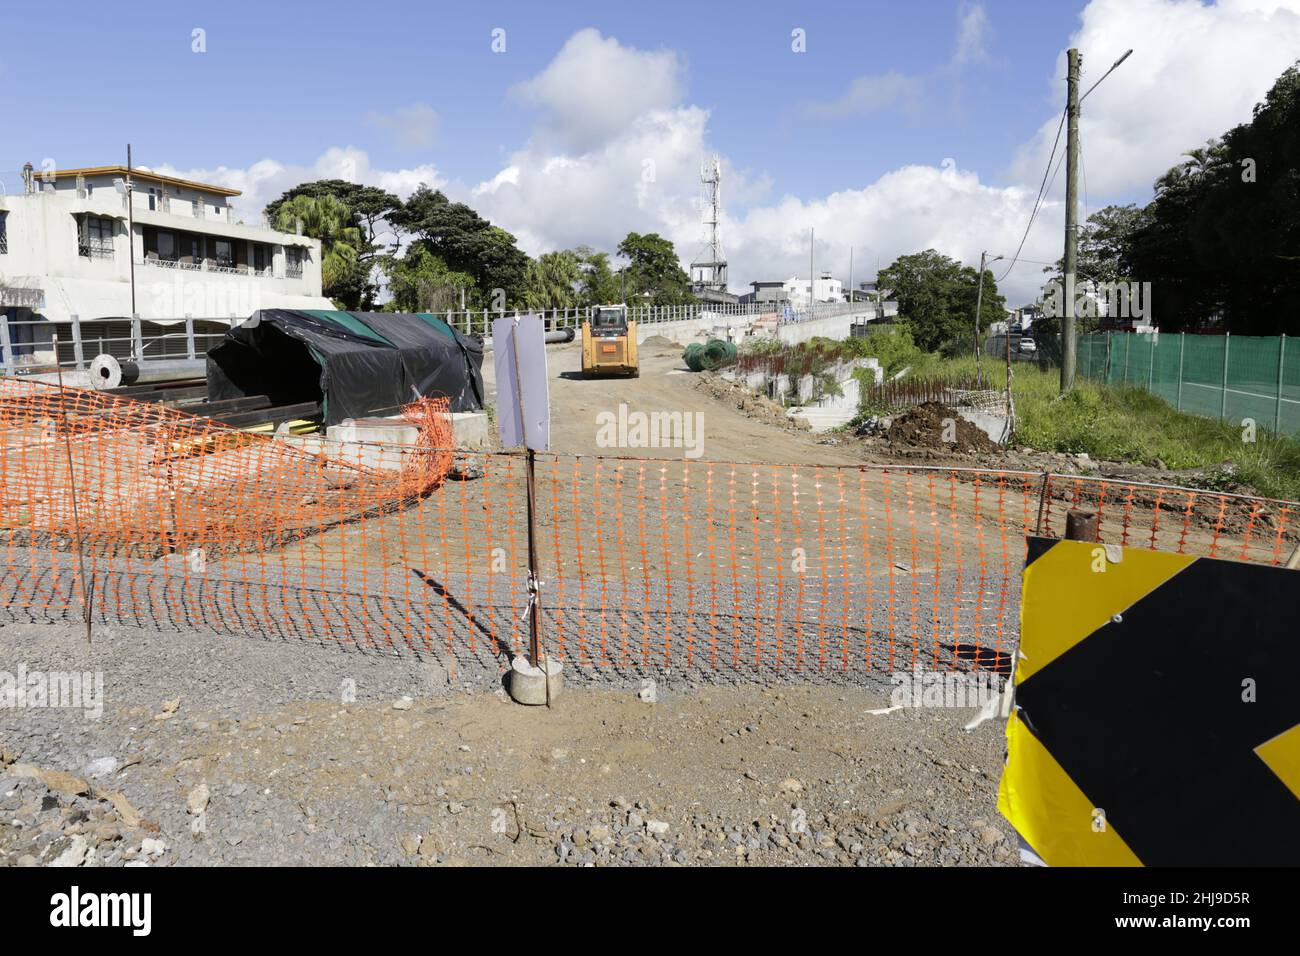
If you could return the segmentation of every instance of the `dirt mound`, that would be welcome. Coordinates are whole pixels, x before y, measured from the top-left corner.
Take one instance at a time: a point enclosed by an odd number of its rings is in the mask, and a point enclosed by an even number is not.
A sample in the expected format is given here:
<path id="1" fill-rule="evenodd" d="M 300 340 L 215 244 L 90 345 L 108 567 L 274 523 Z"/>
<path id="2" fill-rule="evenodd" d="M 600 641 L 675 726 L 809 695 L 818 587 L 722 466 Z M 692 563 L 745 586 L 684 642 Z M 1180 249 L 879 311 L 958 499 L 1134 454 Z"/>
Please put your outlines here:
<path id="1" fill-rule="evenodd" d="M 653 335 L 639 342 L 640 348 L 657 348 L 673 350 L 677 350 L 681 348 L 678 344 L 667 338 L 661 335 Z"/>
<path id="2" fill-rule="evenodd" d="M 890 444 L 963 454 L 980 453 L 996 453 L 1002 449 L 985 432 L 959 415 L 957 411 L 942 403 L 928 402 L 894 418 L 885 436 Z"/>
<path id="3" fill-rule="evenodd" d="M 703 373 L 695 379 L 694 387 L 717 400 L 736 408 L 752 419 L 789 430 L 810 430 L 806 420 L 789 417 L 781 405 L 739 383 L 731 381 L 714 374 Z"/>

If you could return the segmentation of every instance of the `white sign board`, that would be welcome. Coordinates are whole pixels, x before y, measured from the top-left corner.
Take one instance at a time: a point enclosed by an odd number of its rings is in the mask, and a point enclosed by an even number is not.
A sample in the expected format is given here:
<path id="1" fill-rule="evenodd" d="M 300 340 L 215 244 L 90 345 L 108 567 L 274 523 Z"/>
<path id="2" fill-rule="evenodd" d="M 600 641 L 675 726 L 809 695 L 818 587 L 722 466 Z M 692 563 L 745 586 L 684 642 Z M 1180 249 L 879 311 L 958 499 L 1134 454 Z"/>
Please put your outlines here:
<path id="1" fill-rule="evenodd" d="M 497 416 L 502 444 L 508 448 L 523 445 L 537 451 L 549 450 L 549 394 L 543 323 L 539 315 L 527 315 L 517 320 L 503 317 L 494 320 L 492 328 L 494 363 L 497 392 Z"/>

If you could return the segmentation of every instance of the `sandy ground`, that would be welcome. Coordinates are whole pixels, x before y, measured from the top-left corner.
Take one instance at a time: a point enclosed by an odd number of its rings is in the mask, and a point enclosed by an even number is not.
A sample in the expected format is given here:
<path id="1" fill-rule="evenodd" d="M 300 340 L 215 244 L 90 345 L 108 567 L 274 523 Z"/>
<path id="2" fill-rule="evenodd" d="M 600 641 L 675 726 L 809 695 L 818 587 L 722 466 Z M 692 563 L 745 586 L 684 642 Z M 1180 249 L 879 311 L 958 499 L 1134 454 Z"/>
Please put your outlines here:
<path id="1" fill-rule="evenodd" d="M 811 433 L 775 429 L 713 399 L 695 387 L 696 374 L 689 371 L 681 360 L 682 348 L 642 343 L 639 352 L 641 375 L 637 378 L 582 379 L 580 342 L 547 347 L 551 405 L 551 451 L 566 455 L 633 455 L 638 457 L 682 459 L 681 448 L 606 448 L 598 443 L 600 432 L 597 416 L 606 411 L 617 412 L 619 404 L 626 404 L 630 412 L 674 412 L 703 414 L 702 460 L 780 464 L 858 464 L 863 460 L 850 450 L 822 444 Z M 484 378 L 490 390 L 495 391 L 495 376 L 489 360 L 484 363 Z"/>

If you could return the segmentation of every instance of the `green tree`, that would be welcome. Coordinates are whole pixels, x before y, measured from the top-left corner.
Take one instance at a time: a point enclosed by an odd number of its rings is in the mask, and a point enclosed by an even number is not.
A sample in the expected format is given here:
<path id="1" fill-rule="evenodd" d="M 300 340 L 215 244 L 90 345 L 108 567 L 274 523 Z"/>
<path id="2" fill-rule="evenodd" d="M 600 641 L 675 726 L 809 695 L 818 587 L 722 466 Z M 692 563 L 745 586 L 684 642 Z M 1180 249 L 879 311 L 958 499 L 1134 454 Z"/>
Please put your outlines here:
<path id="1" fill-rule="evenodd" d="M 327 293 L 350 309 L 371 309 L 378 289 L 371 278 L 381 255 L 394 253 L 397 246 L 397 237 L 390 224 L 390 217 L 402 208 L 401 199 L 380 188 L 335 179 L 314 181 L 295 186 L 266 206 L 265 213 L 271 224 L 287 221 L 280 217 L 281 208 L 301 197 L 316 199 L 331 197 L 348 208 L 350 225 L 358 228 L 361 240 L 356 246 L 355 263 L 327 289 Z M 289 218 L 287 231 L 293 231 L 293 221 Z M 388 236 L 387 250 L 380 240 Z"/>
<path id="2" fill-rule="evenodd" d="M 283 232 L 294 232 L 300 222 L 303 234 L 320 240 L 322 244 L 322 285 L 324 294 L 341 302 L 343 308 L 358 309 L 361 289 L 365 284 L 370 268 L 358 259 L 363 243 L 361 231 L 353 222 L 351 211 L 342 201 L 331 195 L 318 196 L 299 195 L 279 204 L 273 226 Z"/>
<path id="3" fill-rule="evenodd" d="M 393 298 L 385 307 L 387 311 L 408 312 L 444 312 L 459 309 L 460 291 L 472 286 L 475 280 L 469 274 L 453 271 L 423 244 L 417 243 L 409 247 L 403 256 L 386 256 L 381 259 L 381 265 L 388 279 L 389 291 Z"/>
<path id="4" fill-rule="evenodd" d="M 565 250 L 544 254 L 528 264 L 520 300 L 522 307 L 529 309 L 574 308 L 580 303 L 579 286 L 581 278 L 580 259 L 574 251 Z"/>
<path id="5" fill-rule="evenodd" d="M 689 277 L 681 266 L 672 242 L 655 233 L 645 234 L 629 233 L 617 248 L 617 255 L 628 260 L 628 265 L 623 269 L 625 297 L 643 299 L 654 305 L 676 305 L 694 302 L 696 297 L 690 291 Z"/>
<path id="6" fill-rule="evenodd" d="M 378 187 L 361 185 L 343 180 L 334 179 L 309 182 L 294 187 L 269 204 L 265 210 L 268 220 L 274 222 L 282 205 L 300 195 L 316 198 L 329 195 L 343 202 L 353 214 L 353 224 L 361 228 L 365 245 L 378 254 L 380 250 L 379 239 L 386 233 L 393 235 L 387 228 L 391 216 L 403 209 L 403 204 L 397 196 Z"/>
<path id="7" fill-rule="evenodd" d="M 579 305 L 586 306 L 611 303 L 621 301 L 622 297 L 620 277 L 610 264 L 610 257 L 608 253 L 596 251 L 585 245 L 574 250 L 579 262 Z"/>
<path id="8" fill-rule="evenodd" d="M 474 284 L 470 290 L 470 304 L 475 307 L 508 306 L 519 303 L 530 258 L 517 248 L 514 236 L 479 216 L 474 210 L 465 204 L 452 202 L 440 191 L 431 190 L 422 184 L 399 211 L 392 214 L 389 221 L 413 236 L 451 270 L 473 276 Z"/>
<path id="9" fill-rule="evenodd" d="M 1133 272 L 1128 257 L 1133 238 L 1146 222 L 1148 212 L 1143 208 L 1131 204 L 1123 206 L 1110 205 L 1089 216 L 1079 234 L 1077 272 L 1082 278 L 1101 283 L 1131 281 Z M 1064 266 L 1063 259 L 1058 259 L 1053 266 L 1044 267 L 1044 272 L 1061 276 Z"/>
<path id="10" fill-rule="evenodd" d="M 1251 120 L 1184 154 L 1185 159 L 1156 180 L 1154 199 L 1145 207 L 1141 221 L 1125 243 L 1123 257 L 1133 280 L 1151 283 L 1152 316 L 1159 327 L 1168 330 L 1209 325 L 1234 332 L 1257 335 L 1300 332 L 1300 315 L 1294 305 L 1300 295 L 1300 72 L 1295 65 L 1284 72 L 1254 110 Z"/>
<path id="11" fill-rule="evenodd" d="M 974 346 L 975 308 L 980 283 L 976 268 L 966 267 L 931 248 L 922 252 L 900 257 L 880 272 L 877 278 L 877 288 L 890 289 L 917 345 L 925 351 L 934 351 L 944 346 L 968 355 Z M 986 269 L 983 275 L 983 290 L 978 327 L 982 334 L 992 322 L 1005 319 L 1005 299 L 997 290 L 992 271 Z"/>

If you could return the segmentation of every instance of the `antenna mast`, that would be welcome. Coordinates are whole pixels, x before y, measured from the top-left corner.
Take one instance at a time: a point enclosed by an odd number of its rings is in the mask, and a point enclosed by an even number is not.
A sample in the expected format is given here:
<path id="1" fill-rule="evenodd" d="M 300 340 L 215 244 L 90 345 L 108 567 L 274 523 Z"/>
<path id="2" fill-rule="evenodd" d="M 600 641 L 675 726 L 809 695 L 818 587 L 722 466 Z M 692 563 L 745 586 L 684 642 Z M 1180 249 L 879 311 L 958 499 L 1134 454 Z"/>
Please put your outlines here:
<path id="1" fill-rule="evenodd" d="M 701 172 L 704 237 L 704 249 L 691 266 L 692 292 L 706 298 L 710 293 L 726 297 L 728 284 L 726 256 L 722 249 L 719 232 L 720 208 L 720 183 L 721 175 L 719 158 L 715 155 L 712 159 L 702 164 Z"/>

